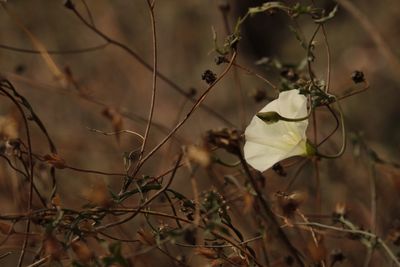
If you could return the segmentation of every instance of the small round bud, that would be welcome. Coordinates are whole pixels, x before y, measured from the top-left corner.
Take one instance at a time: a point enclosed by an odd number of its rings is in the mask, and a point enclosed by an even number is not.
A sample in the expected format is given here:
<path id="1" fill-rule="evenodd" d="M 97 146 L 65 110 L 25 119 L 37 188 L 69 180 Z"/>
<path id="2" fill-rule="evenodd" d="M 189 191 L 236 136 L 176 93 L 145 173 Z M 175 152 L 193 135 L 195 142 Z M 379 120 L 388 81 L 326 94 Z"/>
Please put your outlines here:
<path id="1" fill-rule="evenodd" d="M 263 121 L 268 124 L 272 124 L 277 122 L 283 118 L 276 112 L 274 111 L 270 111 L 268 112 L 261 112 L 256 115 L 259 118 Z"/>

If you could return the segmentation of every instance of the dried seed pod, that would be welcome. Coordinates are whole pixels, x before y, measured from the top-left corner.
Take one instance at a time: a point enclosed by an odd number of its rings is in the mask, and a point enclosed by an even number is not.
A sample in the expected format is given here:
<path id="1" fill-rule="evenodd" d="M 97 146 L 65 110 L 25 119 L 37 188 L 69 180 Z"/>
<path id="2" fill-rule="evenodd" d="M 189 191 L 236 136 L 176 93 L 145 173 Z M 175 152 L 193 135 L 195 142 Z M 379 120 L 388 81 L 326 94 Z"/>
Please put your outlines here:
<path id="1" fill-rule="evenodd" d="M 289 217 L 293 217 L 298 208 L 304 203 L 307 197 L 305 193 L 303 192 L 293 192 L 289 194 L 284 192 L 277 192 L 276 195 L 278 202 L 284 216 Z"/>
<path id="2" fill-rule="evenodd" d="M 207 70 L 202 74 L 201 78 L 208 84 L 211 84 L 215 82 L 217 78 L 215 72 L 214 74 L 211 70 Z"/>
<path id="3" fill-rule="evenodd" d="M 188 159 L 196 163 L 205 168 L 209 166 L 211 162 L 211 158 L 210 153 L 205 147 L 202 147 L 194 145 L 191 145 L 187 147 L 187 155 Z"/>

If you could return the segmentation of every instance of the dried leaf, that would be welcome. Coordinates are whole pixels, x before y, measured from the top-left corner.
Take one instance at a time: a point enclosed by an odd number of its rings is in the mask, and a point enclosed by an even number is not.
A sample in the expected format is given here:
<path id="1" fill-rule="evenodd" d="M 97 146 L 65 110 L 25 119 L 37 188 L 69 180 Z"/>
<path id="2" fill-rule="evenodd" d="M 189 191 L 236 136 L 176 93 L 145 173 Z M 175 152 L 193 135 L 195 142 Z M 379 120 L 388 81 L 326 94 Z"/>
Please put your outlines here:
<path id="1" fill-rule="evenodd" d="M 223 263 L 224 265 L 225 260 L 221 259 L 216 259 L 211 261 L 210 262 L 210 266 L 213 267 L 220 267 Z"/>
<path id="2" fill-rule="evenodd" d="M 88 263 L 90 262 L 94 255 L 95 254 L 91 251 L 86 243 L 79 241 L 71 244 L 71 247 L 79 261 L 83 263 Z"/>
<path id="3" fill-rule="evenodd" d="M 93 228 L 94 221 L 87 220 L 85 219 L 86 220 L 81 220 L 78 225 L 79 230 L 86 232 L 94 232 L 94 226 Z"/>
<path id="4" fill-rule="evenodd" d="M 45 154 L 43 158 L 47 163 L 53 166 L 58 169 L 64 169 L 66 166 L 66 161 L 59 156 L 60 155 L 54 154 Z"/>
<path id="5" fill-rule="evenodd" d="M 141 243 L 148 246 L 152 246 L 156 244 L 156 242 L 153 235 L 148 231 L 145 230 L 141 228 L 141 229 L 138 230 L 137 233 L 138 238 Z"/>
<path id="6" fill-rule="evenodd" d="M 56 207 L 61 207 L 61 200 L 59 194 L 56 194 L 51 200 L 52 205 L 54 205 Z"/>
<path id="7" fill-rule="evenodd" d="M 46 255 L 50 255 L 51 259 L 54 260 L 60 260 L 64 254 L 64 249 L 62 244 L 58 239 L 57 241 L 56 237 L 51 234 L 46 234 L 43 241 L 43 248 L 45 252 Z"/>
<path id="8" fill-rule="evenodd" d="M 90 189 L 85 191 L 84 194 L 89 201 L 97 206 L 106 208 L 111 206 L 113 203 L 107 187 L 104 182 L 102 182 L 97 184 Z"/>
<path id="9" fill-rule="evenodd" d="M 118 143 L 120 140 L 120 135 L 118 132 L 122 130 L 123 128 L 123 118 L 119 111 L 113 108 L 109 107 L 106 107 L 102 112 L 103 115 L 110 120 L 114 131 L 117 132 L 116 137 Z"/>
<path id="10" fill-rule="evenodd" d="M 315 263 L 321 262 L 321 261 L 325 260 L 327 252 L 325 247 L 320 241 L 317 247 L 314 242 L 310 242 L 308 245 L 308 249 L 311 255 L 311 257 Z"/>
<path id="11" fill-rule="evenodd" d="M 202 256 L 208 259 L 217 259 L 218 257 L 217 253 L 212 249 L 204 247 L 199 247 L 195 249 L 195 253 L 198 255 Z"/>
<path id="12" fill-rule="evenodd" d="M 34 47 L 39 51 L 41 57 L 42 57 L 46 64 L 49 69 L 53 74 L 62 84 L 63 86 L 65 83 L 65 79 L 63 74 L 59 68 L 58 67 L 56 63 L 47 51 L 47 50 L 43 43 L 25 26 L 20 18 L 13 13 L 8 9 L 4 9 L 8 14 L 10 18 L 12 18 L 17 26 L 23 31 L 25 32 L 25 33 L 29 38 Z"/>

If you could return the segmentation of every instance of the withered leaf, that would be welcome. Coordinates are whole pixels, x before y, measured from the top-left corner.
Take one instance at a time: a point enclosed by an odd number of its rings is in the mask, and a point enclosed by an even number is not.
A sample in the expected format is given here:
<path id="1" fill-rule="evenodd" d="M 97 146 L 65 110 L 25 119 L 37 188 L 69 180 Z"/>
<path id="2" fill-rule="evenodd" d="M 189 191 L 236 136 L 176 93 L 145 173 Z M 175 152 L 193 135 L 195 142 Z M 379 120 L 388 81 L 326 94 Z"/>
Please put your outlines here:
<path id="1" fill-rule="evenodd" d="M 43 159 L 49 164 L 53 166 L 58 169 L 62 169 L 66 168 L 66 161 L 59 156 L 60 155 L 54 154 L 47 154 L 43 156 Z"/>

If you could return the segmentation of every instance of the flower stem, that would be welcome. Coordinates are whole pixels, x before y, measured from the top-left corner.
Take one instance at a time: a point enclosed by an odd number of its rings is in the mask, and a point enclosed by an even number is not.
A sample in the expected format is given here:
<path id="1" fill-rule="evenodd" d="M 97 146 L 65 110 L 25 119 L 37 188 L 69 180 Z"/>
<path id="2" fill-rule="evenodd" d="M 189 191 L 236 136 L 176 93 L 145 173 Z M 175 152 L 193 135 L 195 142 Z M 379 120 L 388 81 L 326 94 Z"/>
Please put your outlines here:
<path id="1" fill-rule="evenodd" d="M 322 158 L 325 158 L 334 159 L 339 157 L 342 156 L 346 148 L 346 132 L 345 128 L 344 117 L 342 109 L 339 101 L 336 101 L 338 102 L 334 102 L 337 104 L 339 112 L 341 125 L 342 125 L 341 129 L 342 135 L 342 145 L 340 151 L 337 153 L 332 155 L 328 155 L 317 152 L 316 155 Z"/>

